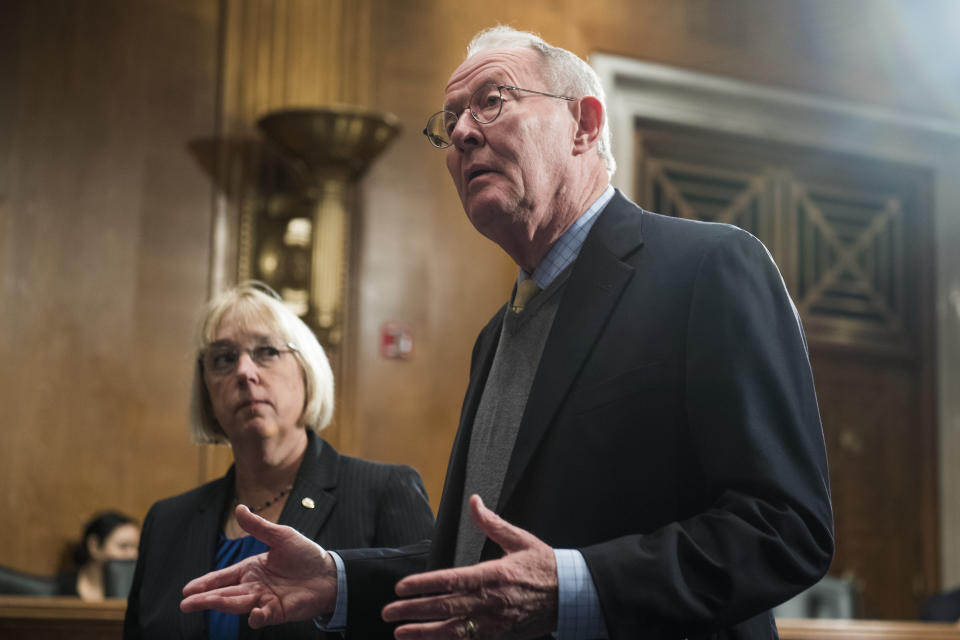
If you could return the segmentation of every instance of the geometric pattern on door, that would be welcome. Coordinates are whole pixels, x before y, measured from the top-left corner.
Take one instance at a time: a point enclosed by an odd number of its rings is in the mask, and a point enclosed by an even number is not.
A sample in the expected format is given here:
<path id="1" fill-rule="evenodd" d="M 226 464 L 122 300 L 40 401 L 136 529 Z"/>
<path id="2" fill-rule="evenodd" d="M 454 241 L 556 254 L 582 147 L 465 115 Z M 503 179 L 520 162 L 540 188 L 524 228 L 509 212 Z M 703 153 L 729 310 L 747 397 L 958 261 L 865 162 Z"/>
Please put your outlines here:
<path id="1" fill-rule="evenodd" d="M 764 226 L 760 218 L 769 207 L 766 202 L 767 182 L 765 176 L 746 172 L 724 171 L 677 161 L 656 159 L 648 156 L 645 160 L 649 182 L 647 193 L 653 193 L 652 202 L 656 212 L 683 218 L 732 224 L 759 235 Z"/>
<path id="2" fill-rule="evenodd" d="M 879 197 L 857 191 L 807 185 L 793 179 L 789 185 L 793 195 L 798 263 L 794 278 L 796 302 L 802 316 L 832 320 L 839 323 L 855 323 L 864 329 L 896 335 L 904 332 L 903 202 L 894 195 Z"/>
<path id="3" fill-rule="evenodd" d="M 768 165 L 728 170 L 690 160 L 656 157 L 647 148 L 641 158 L 643 182 L 640 189 L 642 201 L 654 211 L 683 218 L 732 224 L 745 229 L 763 241 L 776 260 L 812 341 L 884 345 L 910 351 L 912 339 L 904 275 L 906 271 L 904 201 L 896 189 L 883 193 L 840 185 L 811 177 L 800 178 L 789 167 Z"/>

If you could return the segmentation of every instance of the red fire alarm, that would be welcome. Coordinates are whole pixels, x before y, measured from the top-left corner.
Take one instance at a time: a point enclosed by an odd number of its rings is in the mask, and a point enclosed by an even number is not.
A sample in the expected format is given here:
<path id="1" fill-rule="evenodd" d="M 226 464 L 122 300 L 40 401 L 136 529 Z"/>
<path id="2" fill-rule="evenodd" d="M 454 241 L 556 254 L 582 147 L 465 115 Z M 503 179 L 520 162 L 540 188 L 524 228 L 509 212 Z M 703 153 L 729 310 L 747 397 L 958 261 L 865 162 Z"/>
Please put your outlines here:
<path id="1" fill-rule="evenodd" d="M 392 321 L 387 321 L 382 324 L 381 329 L 381 341 L 380 350 L 381 354 L 384 358 L 395 359 L 408 359 L 411 357 L 413 348 L 413 339 L 411 327 L 403 323 Z"/>

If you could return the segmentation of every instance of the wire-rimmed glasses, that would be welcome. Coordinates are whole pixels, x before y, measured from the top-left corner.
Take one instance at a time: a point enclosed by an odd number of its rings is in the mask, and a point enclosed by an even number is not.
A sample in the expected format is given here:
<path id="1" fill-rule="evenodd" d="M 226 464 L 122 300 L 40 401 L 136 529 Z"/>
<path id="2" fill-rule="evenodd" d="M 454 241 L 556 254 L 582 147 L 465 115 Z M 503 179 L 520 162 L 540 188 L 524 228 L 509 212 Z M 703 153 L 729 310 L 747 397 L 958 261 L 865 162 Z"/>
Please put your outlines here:
<path id="1" fill-rule="evenodd" d="M 472 95 L 466 108 L 477 123 L 482 124 L 492 123 L 501 113 L 504 100 L 502 93 L 504 90 L 525 92 L 568 101 L 575 101 L 575 98 L 507 85 L 492 83 L 482 84 Z M 435 113 L 429 118 L 423 132 L 432 145 L 438 148 L 447 148 L 452 144 L 451 135 L 461 115 L 449 110 L 443 110 Z"/>
<path id="2" fill-rule="evenodd" d="M 275 346 L 269 343 L 263 343 L 245 347 L 241 347 L 232 343 L 224 342 L 210 344 L 200 355 L 200 360 L 205 370 L 216 376 L 223 376 L 230 375 L 236 371 L 241 353 L 246 352 L 257 366 L 264 369 L 269 369 L 276 365 L 284 354 L 299 351 L 293 343 L 288 343 L 283 347 Z"/>

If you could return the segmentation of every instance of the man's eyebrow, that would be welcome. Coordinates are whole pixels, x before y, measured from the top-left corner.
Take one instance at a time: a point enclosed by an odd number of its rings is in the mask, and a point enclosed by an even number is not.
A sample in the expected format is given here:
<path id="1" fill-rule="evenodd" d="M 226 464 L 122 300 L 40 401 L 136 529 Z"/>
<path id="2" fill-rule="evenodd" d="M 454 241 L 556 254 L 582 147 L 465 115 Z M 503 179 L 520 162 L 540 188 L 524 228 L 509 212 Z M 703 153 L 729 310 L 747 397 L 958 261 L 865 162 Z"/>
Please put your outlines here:
<path id="1" fill-rule="evenodd" d="M 509 84 L 497 79 L 493 77 L 486 77 L 468 90 L 467 96 L 463 102 L 468 102 L 473 93 L 482 86 L 487 84 L 491 84 L 499 86 L 508 86 Z M 450 111 L 459 115 L 464 110 L 465 106 L 462 106 L 458 109 L 452 108 L 455 104 L 445 102 L 442 110 Z"/>
<path id="2" fill-rule="evenodd" d="M 461 101 L 459 105 L 460 108 L 455 108 L 456 103 L 444 101 L 443 110 L 452 112 L 458 114 L 462 112 L 464 108 L 462 104 L 466 101 Z M 469 97 L 466 99 L 469 100 Z"/>

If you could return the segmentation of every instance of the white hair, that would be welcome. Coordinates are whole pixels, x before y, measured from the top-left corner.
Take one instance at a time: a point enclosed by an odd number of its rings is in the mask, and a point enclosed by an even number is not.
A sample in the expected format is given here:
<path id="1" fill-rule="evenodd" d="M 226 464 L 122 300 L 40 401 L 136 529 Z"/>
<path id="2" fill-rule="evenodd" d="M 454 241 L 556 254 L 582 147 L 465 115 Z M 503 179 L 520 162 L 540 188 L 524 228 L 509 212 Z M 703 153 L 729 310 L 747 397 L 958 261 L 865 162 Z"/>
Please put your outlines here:
<path id="1" fill-rule="evenodd" d="M 599 76 L 585 61 L 568 50 L 551 45 L 534 33 L 517 30 L 509 26 L 499 25 L 479 32 L 471 41 L 467 49 L 467 58 L 483 51 L 492 49 L 529 48 L 539 53 L 544 63 L 543 74 L 551 92 L 572 97 L 591 96 L 599 100 L 606 115 L 605 94 Z M 616 162 L 611 151 L 611 136 L 608 122 L 605 117 L 597 148 L 598 153 L 604 162 L 608 174 L 611 178 L 616 169 Z"/>
<path id="2" fill-rule="evenodd" d="M 248 281 L 226 291 L 209 301 L 202 309 L 195 340 L 197 356 L 195 360 L 190 406 L 189 420 L 194 441 L 201 443 L 227 443 L 227 437 L 214 414 L 208 390 L 204 382 L 201 355 L 214 340 L 221 323 L 228 315 L 242 325 L 264 326 L 273 331 L 285 342 L 293 344 L 297 349 L 292 353 L 299 363 L 305 383 L 305 404 L 302 416 L 305 426 L 318 432 L 329 424 L 334 411 L 334 383 L 332 371 L 323 349 L 311 329 L 278 299 L 265 292 L 270 290 L 260 283 Z"/>

